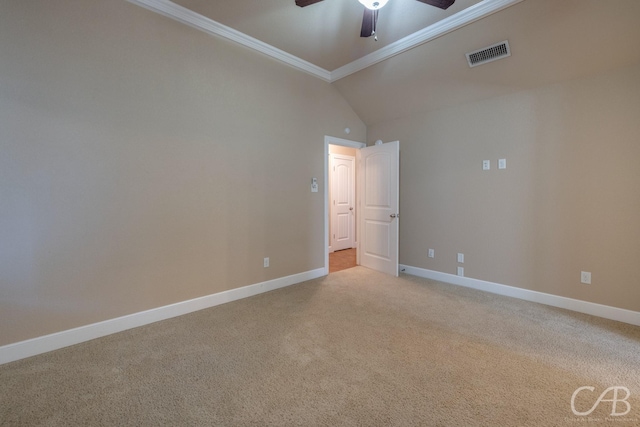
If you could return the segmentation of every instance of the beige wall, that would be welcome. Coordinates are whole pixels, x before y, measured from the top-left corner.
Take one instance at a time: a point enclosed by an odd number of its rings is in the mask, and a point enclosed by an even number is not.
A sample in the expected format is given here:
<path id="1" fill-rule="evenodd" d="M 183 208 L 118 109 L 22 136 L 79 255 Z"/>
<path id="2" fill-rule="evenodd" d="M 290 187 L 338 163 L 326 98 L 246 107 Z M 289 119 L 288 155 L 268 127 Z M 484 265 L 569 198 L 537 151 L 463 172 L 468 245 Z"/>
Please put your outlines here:
<path id="1" fill-rule="evenodd" d="M 430 113 L 417 115 L 368 127 L 368 140 L 401 140 L 401 190 L 400 263 L 455 275 L 457 251 L 465 254 L 465 276 L 631 310 L 640 311 L 640 283 L 637 269 L 640 253 L 640 64 L 590 78 L 572 81 Z M 592 272 L 592 285 L 580 284 L 580 270 Z M 507 158 L 507 170 L 497 170 L 498 158 Z M 491 159 L 491 171 L 481 171 L 483 159 Z M 428 248 L 435 249 L 435 259 L 427 258 Z"/>
<path id="2" fill-rule="evenodd" d="M 324 266 L 323 191 L 310 193 L 310 178 L 324 176 L 324 135 L 339 135 L 347 124 L 355 139 L 365 140 L 366 127 L 331 85 L 222 39 L 214 38 L 122 0 L 79 0 L 40 1 L 4 0 L 0 17 L 0 303 L 0 346 L 34 337 L 267 280 L 319 268 Z M 271 268 L 262 268 L 264 256 L 270 256 Z"/>

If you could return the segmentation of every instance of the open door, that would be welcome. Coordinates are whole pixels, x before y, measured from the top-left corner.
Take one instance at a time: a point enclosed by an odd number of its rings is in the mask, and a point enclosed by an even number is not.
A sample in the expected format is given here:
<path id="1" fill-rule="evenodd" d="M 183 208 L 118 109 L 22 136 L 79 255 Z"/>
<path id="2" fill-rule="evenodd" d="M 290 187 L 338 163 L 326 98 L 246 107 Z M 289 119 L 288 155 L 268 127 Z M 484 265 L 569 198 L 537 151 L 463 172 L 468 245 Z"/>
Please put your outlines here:
<path id="1" fill-rule="evenodd" d="M 359 219 L 358 256 L 360 265 L 398 277 L 399 201 L 399 142 L 395 141 L 379 145 L 363 148 L 357 151 L 359 199 L 360 211 Z"/>

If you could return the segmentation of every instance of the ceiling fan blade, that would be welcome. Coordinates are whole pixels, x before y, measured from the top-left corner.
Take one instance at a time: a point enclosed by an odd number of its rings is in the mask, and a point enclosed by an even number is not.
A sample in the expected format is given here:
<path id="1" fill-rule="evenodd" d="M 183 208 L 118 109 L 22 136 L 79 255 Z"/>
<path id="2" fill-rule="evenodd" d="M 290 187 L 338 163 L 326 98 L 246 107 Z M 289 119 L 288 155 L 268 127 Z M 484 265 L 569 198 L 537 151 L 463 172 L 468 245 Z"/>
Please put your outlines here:
<path id="1" fill-rule="evenodd" d="M 419 1 L 426 4 L 440 8 L 445 10 L 452 5 L 455 1 L 456 0 L 417 0 Z"/>
<path id="2" fill-rule="evenodd" d="M 371 10 L 367 8 L 364 8 L 364 12 L 362 25 L 360 37 L 368 37 L 372 36 L 375 32 L 377 22 L 378 14 L 378 10 Z"/>
<path id="3" fill-rule="evenodd" d="M 303 7 L 308 6 L 322 1 L 324 0 L 295 0 L 295 4 L 300 7 Z"/>

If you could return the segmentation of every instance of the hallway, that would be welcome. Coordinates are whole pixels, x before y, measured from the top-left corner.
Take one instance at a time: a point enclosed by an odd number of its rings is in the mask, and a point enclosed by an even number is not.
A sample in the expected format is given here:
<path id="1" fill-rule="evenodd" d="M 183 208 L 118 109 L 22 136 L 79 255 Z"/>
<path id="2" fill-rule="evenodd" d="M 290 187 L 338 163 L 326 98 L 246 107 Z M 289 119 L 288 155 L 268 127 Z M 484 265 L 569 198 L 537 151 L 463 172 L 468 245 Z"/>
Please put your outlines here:
<path id="1" fill-rule="evenodd" d="M 329 274 L 339 271 L 351 268 L 356 266 L 356 248 L 349 249 L 333 252 L 329 254 Z"/>

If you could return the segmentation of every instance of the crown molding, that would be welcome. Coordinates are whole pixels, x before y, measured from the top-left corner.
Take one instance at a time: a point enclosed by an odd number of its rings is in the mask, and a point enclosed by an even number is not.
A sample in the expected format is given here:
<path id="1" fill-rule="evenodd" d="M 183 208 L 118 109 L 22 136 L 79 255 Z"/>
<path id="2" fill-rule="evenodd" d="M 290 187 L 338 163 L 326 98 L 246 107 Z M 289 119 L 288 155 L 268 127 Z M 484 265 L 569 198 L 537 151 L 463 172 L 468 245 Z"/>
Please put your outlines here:
<path id="1" fill-rule="evenodd" d="M 331 75 L 329 71 L 315 65 L 268 44 L 201 15 L 193 11 L 168 0 L 127 0 L 127 1 L 185 24 L 209 34 L 219 36 L 235 42 L 273 58 L 304 72 L 308 73 L 325 81 L 330 82 Z"/>
<path id="2" fill-rule="evenodd" d="M 427 27 L 361 58 L 332 71 L 326 70 L 277 48 L 224 25 L 168 0 L 127 0 L 127 1 L 185 24 L 209 34 L 222 37 L 235 42 L 266 55 L 304 72 L 331 83 L 427 42 L 518 3 L 524 0 L 484 0 L 472 6 Z"/>
<path id="3" fill-rule="evenodd" d="M 462 27 L 515 4 L 519 3 L 524 0 L 485 0 L 446 18 L 363 57 L 332 71 L 331 74 L 331 81 L 333 82 L 380 62 L 451 32 Z"/>

